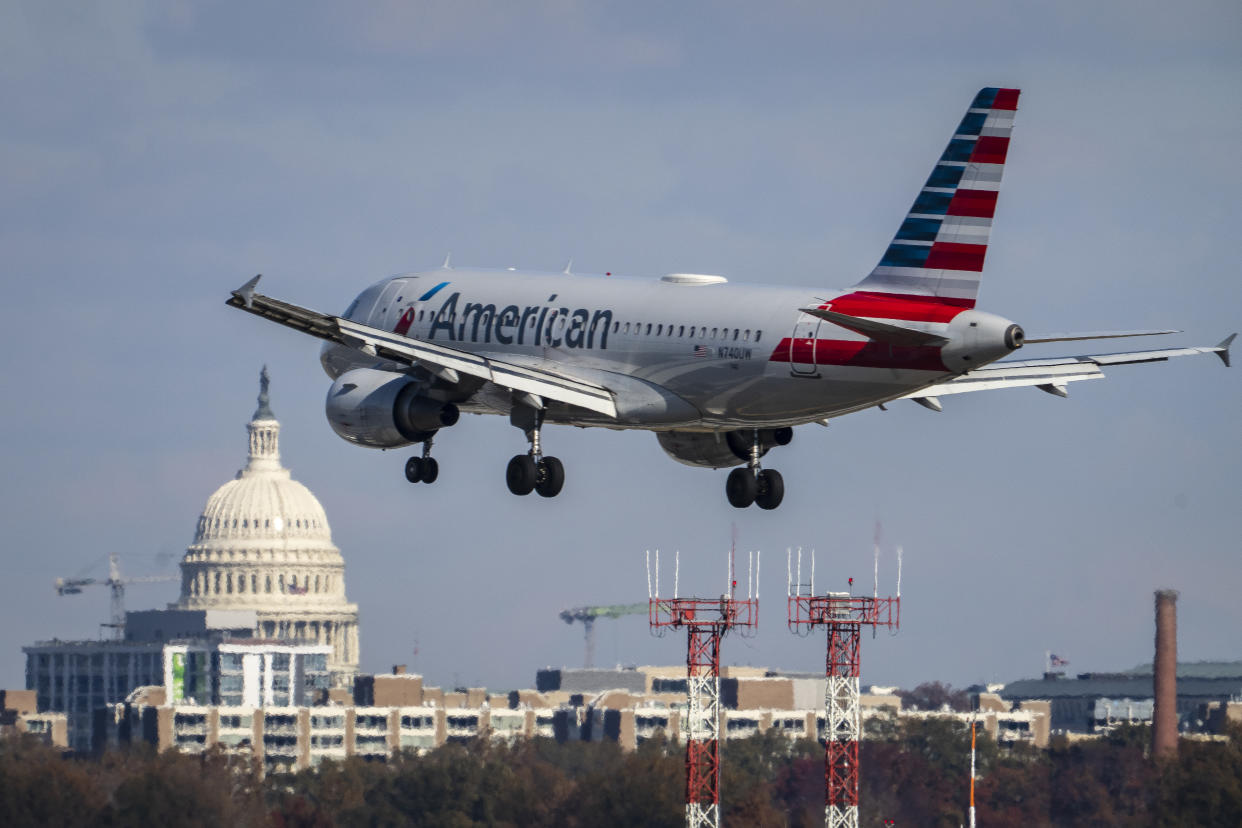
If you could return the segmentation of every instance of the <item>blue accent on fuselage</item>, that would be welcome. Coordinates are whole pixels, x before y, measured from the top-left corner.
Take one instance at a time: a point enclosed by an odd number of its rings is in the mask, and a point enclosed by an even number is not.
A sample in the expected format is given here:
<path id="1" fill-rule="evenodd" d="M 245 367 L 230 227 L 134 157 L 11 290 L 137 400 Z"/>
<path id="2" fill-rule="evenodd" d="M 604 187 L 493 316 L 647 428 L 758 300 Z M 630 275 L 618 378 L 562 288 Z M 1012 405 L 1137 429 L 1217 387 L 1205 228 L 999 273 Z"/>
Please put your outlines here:
<path id="1" fill-rule="evenodd" d="M 449 284 L 448 280 L 440 283 L 419 297 L 418 301 L 425 301 L 431 298 L 438 292 Z"/>

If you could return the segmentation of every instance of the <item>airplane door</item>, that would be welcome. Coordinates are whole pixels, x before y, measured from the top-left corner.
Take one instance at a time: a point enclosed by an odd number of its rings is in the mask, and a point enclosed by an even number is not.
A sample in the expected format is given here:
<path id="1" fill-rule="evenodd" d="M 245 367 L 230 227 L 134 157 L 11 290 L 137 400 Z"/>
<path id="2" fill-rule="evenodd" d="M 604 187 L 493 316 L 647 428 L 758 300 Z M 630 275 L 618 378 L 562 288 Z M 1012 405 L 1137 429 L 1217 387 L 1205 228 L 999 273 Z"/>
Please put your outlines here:
<path id="1" fill-rule="evenodd" d="M 799 315 L 792 335 L 790 349 L 790 362 L 791 372 L 796 375 L 815 375 L 817 371 L 815 360 L 815 346 L 818 330 L 823 321 L 804 313 Z"/>
<path id="2" fill-rule="evenodd" d="M 393 329 L 399 319 L 407 297 L 403 294 L 409 280 L 400 279 L 392 281 L 384 287 L 374 308 L 372 322 L 374 326 L 387 331 Z"/>

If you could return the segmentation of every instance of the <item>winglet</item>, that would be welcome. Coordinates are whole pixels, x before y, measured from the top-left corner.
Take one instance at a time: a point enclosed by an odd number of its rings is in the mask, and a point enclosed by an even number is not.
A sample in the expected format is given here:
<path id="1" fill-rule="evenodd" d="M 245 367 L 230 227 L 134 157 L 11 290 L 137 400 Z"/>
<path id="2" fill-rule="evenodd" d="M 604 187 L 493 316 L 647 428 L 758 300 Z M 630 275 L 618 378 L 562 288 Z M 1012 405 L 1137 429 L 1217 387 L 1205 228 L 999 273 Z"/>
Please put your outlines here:
<path id="1" fill-rule="evenodd" d="M 262 275 L 260 274 L 254 277 L 243 285 L 239 289 L 232 291 L 232 295 L 242 301 L 247 309 L 251 309 L 253 299 L 257 285 Z"/>
<path id="2" fill-rule="evenodd" d="M 447 270 L 452 269 L 451 264 L 451 251 L 446 254 L 444 261 L 441 266 L 441 269 Z"/>
<path id="3" fill-rule="evenodd" d="M 1234 332 L 1227 337 L 1213 350 L 1222 361 L 1226 367 L 1231 367 L 1230 352 L 1230 348 L 1232 343 L 1238 334 Z"/>

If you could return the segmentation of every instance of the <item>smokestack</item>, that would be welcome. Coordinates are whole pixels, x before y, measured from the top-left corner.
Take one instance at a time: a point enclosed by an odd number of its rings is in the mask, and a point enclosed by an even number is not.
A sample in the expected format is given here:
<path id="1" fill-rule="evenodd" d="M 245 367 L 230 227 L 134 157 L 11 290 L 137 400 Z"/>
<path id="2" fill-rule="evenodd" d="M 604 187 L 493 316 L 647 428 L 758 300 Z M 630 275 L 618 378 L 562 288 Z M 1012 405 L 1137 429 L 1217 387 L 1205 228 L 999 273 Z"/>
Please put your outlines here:
<path id="1" fill-rule="evenodd" d="M 1177 656 L 1176 603 L 1179 593 L 1175 590 L 1166 589 L 1155 591 L 1155 618 L 1156 624 L 1154 669 L 1153 756 L 1157 758 L 1172 758 L 1176 756 L 1178 747 L 1177 680 Z"/>

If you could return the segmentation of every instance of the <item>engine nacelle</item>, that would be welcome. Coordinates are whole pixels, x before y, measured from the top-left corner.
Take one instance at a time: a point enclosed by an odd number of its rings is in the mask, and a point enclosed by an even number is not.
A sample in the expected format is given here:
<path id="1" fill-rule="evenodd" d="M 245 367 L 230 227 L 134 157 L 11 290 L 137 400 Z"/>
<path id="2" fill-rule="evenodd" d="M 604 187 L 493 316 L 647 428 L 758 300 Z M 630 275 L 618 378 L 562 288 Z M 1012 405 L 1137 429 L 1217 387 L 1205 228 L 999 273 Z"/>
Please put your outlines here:
<path id="1" fill-rule="evenodd" d="M 670 457 L 684 464 L 697 467 L 722 468 L 737 466 L 749 460 L 754 431 L 748 429 L 722 433 L 681 431 L 670 431 L 656 432 L 661 447 Z M 773 447 L 786 445 L 792 440 L 793 428 L 784 427 L 775 429 L 761 429 L 759 433 L 761 458 Z"/>
<path id="2" fill-rule="evenodd" d="M 426 440 L 440 428 L 455 424 L 460 415 L 457 405 L 431 399 L 421 394 L 421 386 L 403 374 L 359 367 L 340 375 L 333 383 L 328 393 L 325 406 L 327 420 L 335 432 L 349 443 L 376 448 L 395 448 Z"/>

